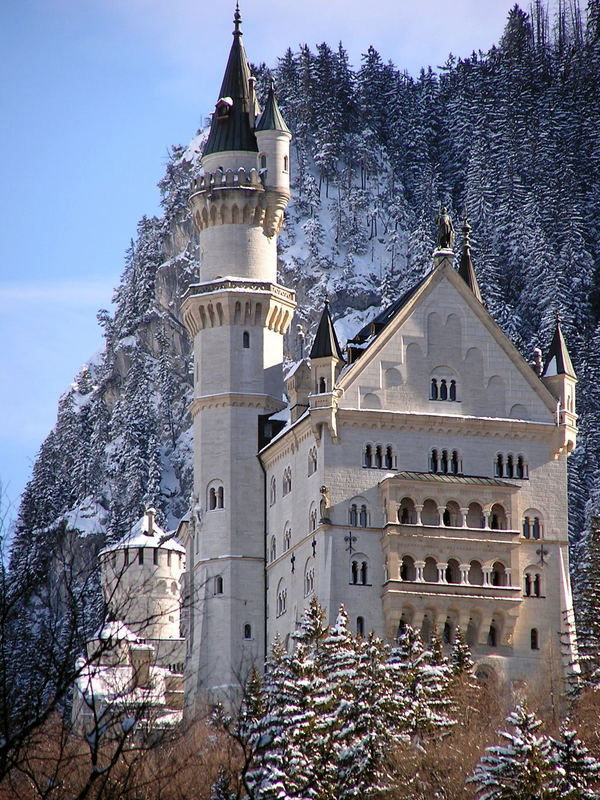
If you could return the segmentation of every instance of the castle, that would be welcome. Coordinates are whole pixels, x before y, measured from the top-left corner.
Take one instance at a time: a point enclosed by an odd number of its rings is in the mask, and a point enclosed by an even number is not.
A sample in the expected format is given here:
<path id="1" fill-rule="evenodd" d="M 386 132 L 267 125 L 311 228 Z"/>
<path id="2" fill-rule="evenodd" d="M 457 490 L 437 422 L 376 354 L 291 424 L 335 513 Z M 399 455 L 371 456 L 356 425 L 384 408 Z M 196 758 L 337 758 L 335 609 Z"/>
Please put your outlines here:
<path id="1" fill-rule="evenodd" d="M 472 649 L 478 676 L 517 687 L 535 682 L 560 693 L 566 675 L 576 669 L 576 647 L 568 566 L 566 461 L 576 442 L 575 375 L 559 325 L 545 359 L 528 365 L 483 305 L 472 261 L 468 222 L 464 223 L 459 268 L 455 269 L 454 232 L 449 216 L 440 212 L 438 242 L 428 275 L 374 319 L 341 349 L 326 302 L 308 359 L 298 362 L 284 380 L 283 344 L 296 308 L 294 291 L 277 284 L 277 238 L 290 195 L 290 135 L 271 87 L 261 112 L 243 44 L 240 15 L 236 10 L 233 41 L 202 159 L 203 174 L 193 182 L 190 202 L 200 241 L 199 282 L 187 288 L 180 311 L 194 347 L 194 492 L 190 511 L 176 532 L 186 546 L 184 632 L 186 637 L 185 700 L 190 715 L 201 700 L 235 695 L 252 665 L 261 665 L 276 634 L 288 646 L 306 605 L 316 595 L 331 622 L 343 603 L 357 635 L 374 633 L 392 643 L 409 623 L 429 641 L 434 632 L 450 647 L 460 626 Z"/>

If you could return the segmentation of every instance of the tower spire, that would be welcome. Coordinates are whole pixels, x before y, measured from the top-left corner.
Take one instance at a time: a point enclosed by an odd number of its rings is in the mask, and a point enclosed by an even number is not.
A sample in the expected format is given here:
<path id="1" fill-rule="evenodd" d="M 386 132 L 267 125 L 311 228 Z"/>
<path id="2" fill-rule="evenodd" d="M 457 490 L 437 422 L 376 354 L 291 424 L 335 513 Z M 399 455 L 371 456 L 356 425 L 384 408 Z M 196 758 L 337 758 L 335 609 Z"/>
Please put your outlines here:
<path id="1" fill-rule="evenodd" d="M 555 375 L 566 375 L 575 379 L 575 372 L 572 363 L 560 325 L 560 317 L 558 311 L 556 314 L 556 322 L 554 335 L 544 364 L 543 377 L 549 377 Z"/>
<path id="2" fill-rule="evenodd" d="M 471 254 L 471 246 L 470 239 L 471 227 L 466 213 L 463 220 L 462 232 L 463 236 L 461 257 L 458 272 L 478 300 L 482 303 L 482 298 L 472 261 Z"/>
<path id="3" fill-rule="evenodd" d="M 244 34 L 241 30 L 241 24 L 242 20 L 239 7 L 239 2 L 236 2 L 236 7 L 234 15 L 234 27 L 233 36 L 241 36 Z"/>

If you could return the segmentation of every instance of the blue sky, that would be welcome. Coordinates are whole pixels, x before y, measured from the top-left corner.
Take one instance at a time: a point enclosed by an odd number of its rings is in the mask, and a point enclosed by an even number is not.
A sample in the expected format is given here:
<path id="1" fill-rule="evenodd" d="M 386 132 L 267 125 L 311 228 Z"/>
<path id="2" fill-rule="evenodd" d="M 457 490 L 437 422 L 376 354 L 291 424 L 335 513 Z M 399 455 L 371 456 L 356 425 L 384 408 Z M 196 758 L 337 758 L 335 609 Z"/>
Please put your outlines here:
<path id="1" fill-rule="evenodd" d="M 0 474 L 8 501 L 16 508 L 39 446 L 54 423 L 58 398 L 86 359 L 103 346 L 95 311 L 108 306 L 122 267 L 123 254 L 141 216 L 158 211 L 157 182 L 162 175 L 169 145 L 188 142 L 214 106 L 231 39 L 233 2 L 192 0 L 20 0 L 0 4 L 0 44 L 4 65 L 0 74 L 0 142 L 2 247 L 0 273 Z M 273 64 L 289 45 L 343 42 L 355 66 L 370 43 L 386 58 L 415 75 L 421 66 L 443 64 L 449 52 L 465 57 L 474 49 L 486 50 L 500 37 L 512 0 L 421 0 L 417 3 L 404 0 L 304 0 L 300 3 L 285 3 L 280 0 L 243 0 L 241 7 L 246 47 L 251 61 Z"/>

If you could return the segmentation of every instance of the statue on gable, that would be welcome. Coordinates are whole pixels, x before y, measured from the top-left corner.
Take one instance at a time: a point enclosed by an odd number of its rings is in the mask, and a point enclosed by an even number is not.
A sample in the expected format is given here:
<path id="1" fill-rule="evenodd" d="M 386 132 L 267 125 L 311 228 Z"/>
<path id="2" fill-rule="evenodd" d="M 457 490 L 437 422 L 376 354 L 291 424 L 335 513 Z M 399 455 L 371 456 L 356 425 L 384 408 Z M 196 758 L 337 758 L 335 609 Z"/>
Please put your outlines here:
<path id="1" fill-rule="evenodd" d="M 447 212 L 446 208 L 442 207 L 436 221 L 438 227 L 437 240 L 436 245 L 437 249 L 453 249 L 455 242 L 455 234 L 453 224 L 450 216 Z"/>

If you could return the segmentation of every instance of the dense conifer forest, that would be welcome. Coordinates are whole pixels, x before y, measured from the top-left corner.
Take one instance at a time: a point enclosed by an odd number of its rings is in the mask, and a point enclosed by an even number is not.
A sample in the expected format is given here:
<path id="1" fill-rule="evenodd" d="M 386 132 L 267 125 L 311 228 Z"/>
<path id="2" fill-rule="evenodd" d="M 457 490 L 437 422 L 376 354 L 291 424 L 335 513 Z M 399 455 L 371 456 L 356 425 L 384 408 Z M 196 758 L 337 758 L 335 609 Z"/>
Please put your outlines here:
<path id="1" fill-rule="evenodd" d="M 596 650 L 598 549 L 588 531 L 600 500 L 600 1 L 591 0 L 581 9 L 574 0 L 562 0 L 555 16 L 538 0 L 529 10 L 507 9 L 507 22 L 495 48 L 460 59 L 450 55 L 444 65 L 408 76 L 370 46 L 355 69 L 341 44 L 288 49 L 275 65 L 255 65 L 261 97 L 273 78 L 283 113 L 293 135 L 293 196 L 280 246 L 280 281 L 298 292 L 299 314 L 286 343 L 289 362 L 299 359 L 303 341 L 309 343 L 324 295 L 328 295 L 342 342 L 431 268 L 435 218 L 441 205 L 447 207 L 459 232 L 464 213 L 470 218 L 474 261 L 486 306 L 528 361 L 535 347 L 547 348 L 558 314 L 578 376 L 579 444 L 569 464 L 574 583 L 579 597 L 586 595 L 580 622 L 584 650 Z M 88 555 L 90 565 L 99 546 L 123 535 L 148 503 L 158 508 L 160 522 L 172 528 L 187 508 L 191 487 L 191 421 L 187 410 L 192 386 L 190 344 L 179 316 L 179 301 L 187 285 L 198 278 L 197 242 L 187 202 L 190 180 L 197 173 L 203 138 L 202 131 L 186 146 L 174 146 L 161 183 L 162 215 L 142 218 L 128 249 L 113 312 L 99 311 L 106 349 L 86 365 L 60 399 L 57 423 L 41 447 L 19 509 L 9 568 L 14 576 L 35 574 L 42 585 L 64 537 Z"/>

